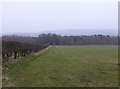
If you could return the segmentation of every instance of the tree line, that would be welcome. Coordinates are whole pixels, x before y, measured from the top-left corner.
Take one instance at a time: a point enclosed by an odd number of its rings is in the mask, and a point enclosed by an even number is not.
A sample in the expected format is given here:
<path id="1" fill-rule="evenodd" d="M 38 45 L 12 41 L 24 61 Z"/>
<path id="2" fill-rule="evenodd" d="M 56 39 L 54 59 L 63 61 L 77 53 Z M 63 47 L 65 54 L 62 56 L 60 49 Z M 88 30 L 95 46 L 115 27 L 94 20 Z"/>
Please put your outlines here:
<path id="1" fill-rule="evenodd" d="M 99 34 L 100 35 L 93 35 L 89 36 L 85 35 L 79 36 L 63 36 L 49 33 L 47 34 L 43 34 L 39 35 L 37 39 L 38 39 L 39 44 L 43 44 L 58 45 L 117 45 L 118 43 L 118 37 L 116 36 L 111 36 L 107 35 L 107 36 Z"/>
<path id="2" fill-rule="evenodd" d="M 102 34 L 97 35 L 93 35 L 89 36 L 85 35 L 77 36 L 63 36 L 55 34 L 49 33 L 47 34 L 41 34 L 37 37 L 31 37 L 15 36 L 16 35 L 10 36 L 2 36 L 2 53 L 3 63 L 7 62 L 12 59 L 16 59 L 27 55 L 33 53 L 31 52 L 36 52 L 45 48 L 49 46 L 50 45 L 117 45 L 118 43 L 118 36 L 100 35 Z"/>
<path id="3" fill-rule="evenodd" d="M 2 58 L 3 60 L 2 61 L 3 65 L 9 62 L 9 60 L 20 58 L 30 54 L 34 52 L 36 52 L 43 49 L 47 47 L 47 45 L 42 46 L 25 43 L 22 43 L 14 41 L 4 41 L 3 39 L 2 44 Z"/>
<path id="4" fill-rule="evenodd" d="M 49 33 L 47 34 L 41 34 L 37 37 L 30 37 L 14 36 L 3 36 L 2 39 L 6 41 L 13 41 L 25 43 L 37 45 L 117 45 L 118 43 L 118 36 L 113 36 L 98 34 L 99 35 L 94 35 L 86 36 L 88 35 L 74 36 L 63 36 L 55 34 Z"/>

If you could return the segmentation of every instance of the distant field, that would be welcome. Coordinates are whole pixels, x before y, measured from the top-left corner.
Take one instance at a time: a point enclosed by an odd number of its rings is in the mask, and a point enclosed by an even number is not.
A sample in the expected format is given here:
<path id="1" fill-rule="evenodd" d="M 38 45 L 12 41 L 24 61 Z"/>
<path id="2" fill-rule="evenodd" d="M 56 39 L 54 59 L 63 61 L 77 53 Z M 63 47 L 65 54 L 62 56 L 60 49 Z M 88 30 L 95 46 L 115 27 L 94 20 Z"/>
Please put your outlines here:
<path id="1" fill-rule="evenodd" d="M 78 87 L 108 87 L 113 86 L 111 87 L 117 86 L 118 82 L 118 50 L 117 46 L 107 46 L 103 45 L 103 46 L 98 45 L 95 45 L 91 46 L 53 46 L 46 51 L 46 52 L 41 55 L 36 56 L 34 55 L 27 57 L 22 61 L 15 64 L 10 67 L 6 74 L 8 75 L 10 80 L 8 80 L 12 83 L 11 86 L 32 87 Z"/>

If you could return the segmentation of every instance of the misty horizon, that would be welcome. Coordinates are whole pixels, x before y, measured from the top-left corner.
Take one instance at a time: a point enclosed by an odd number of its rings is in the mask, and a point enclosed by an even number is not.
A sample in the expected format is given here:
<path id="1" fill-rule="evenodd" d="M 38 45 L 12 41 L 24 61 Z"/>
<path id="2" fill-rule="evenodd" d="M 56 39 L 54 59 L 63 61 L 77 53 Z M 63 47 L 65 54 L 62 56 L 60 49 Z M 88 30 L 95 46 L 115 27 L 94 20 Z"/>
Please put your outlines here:
<path id="1" fill-rule="evenodd" d="M 5 35 L 12 35 L 25 36 L 34 36 L 32 37 L 36 36 L 35 37 L 39 35 L 40 34 L 44 34 L 51 33 L 60 35 L 65 36 L 74 36 L 87 35 L 100 35 L 98 34 L 107 35 L 114 36 L 118 36 L 118 33 L 114 32 L 114 34 L 111 30 L 107 31 L 103 31 L 99 30 L 96 32 L 92 32 L 94 31 L 90 32 L 92 31 L 88 29 L 81 30 L 77 29 L 73 30 L 52 30 L 48 31 L 50 30 L 46 31 L 43 31 L 39 32 L 41 31 L 37 32 L 17 32 L 9 33 L 5 33 L 1 34 L 4 36 Z"/>
<path id="2" fill-rule="evenodd" d="M 3 3 L 2 7 L 2 11 L 3 19 L 2 18 L 3 24 L 3 29 L 2 34 L 24 33 L 39 33 L 54 32 L 62 35 L 63 34 L 70 35 L 74 35 L 89 34 L 87 35 L 96 34 L 102 34 L 117 35 L 118 31 L 118 26 L 117 22 L 118 18 L 117 3 L 106 3 L 102 2 L 104 3 Z"/>

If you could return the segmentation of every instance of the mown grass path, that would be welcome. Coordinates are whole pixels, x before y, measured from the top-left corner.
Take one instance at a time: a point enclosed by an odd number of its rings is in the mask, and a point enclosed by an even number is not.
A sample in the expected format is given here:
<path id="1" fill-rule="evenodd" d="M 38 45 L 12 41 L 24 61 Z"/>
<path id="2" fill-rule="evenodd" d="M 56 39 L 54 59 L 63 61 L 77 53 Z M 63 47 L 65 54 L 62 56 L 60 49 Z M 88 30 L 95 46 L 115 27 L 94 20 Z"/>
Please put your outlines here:
<path id="1" fill-rule="evenodd" d="M 113 86 L 117 86 L 118 80 L 118 51 L 117 46 L 97 46 L 93 45 L 95 46 L 52 46 L 51 48 L 41 55 L 35 56 L 36 55 L 32 55 L 28 57 L 23 61 L 15 64 L 11 66 L 9 70 L 7 72 L 8 75 L 15 84 L 15 86 L 22 87 L 72 87 L 70 86 L 77 87 L 81 87 L 86 86 L 90 87 L 90 86 L 94 87 L 104 86 L 102 87 L 109 86 L 107 87 Z"/>

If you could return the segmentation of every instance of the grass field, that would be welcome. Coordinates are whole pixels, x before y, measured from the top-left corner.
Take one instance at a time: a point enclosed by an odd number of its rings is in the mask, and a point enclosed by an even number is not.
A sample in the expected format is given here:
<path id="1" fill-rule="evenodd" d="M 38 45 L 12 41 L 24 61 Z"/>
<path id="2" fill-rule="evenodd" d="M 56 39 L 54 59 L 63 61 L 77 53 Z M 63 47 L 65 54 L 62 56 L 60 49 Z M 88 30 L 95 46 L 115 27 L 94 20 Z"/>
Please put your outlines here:
<path id="1" fill-rule="evenodd" d="M 104 46 L 106 45 L 100 46 L 101 45 L 98 46 L 95 45 L 91 46 L 53 46 L 46 51 L 46 52 L 41 55 L 36 56 L 34 55 L 29 55 L 31 56 L 24 58 L 26 59 L 13 65 L 10 68 L 6 73 L 9 77 L 14 86 L 23 87 L 72 87 L 104 87 L 117 86 L 118 82 L 118 50 L 117 46 Z"/>

